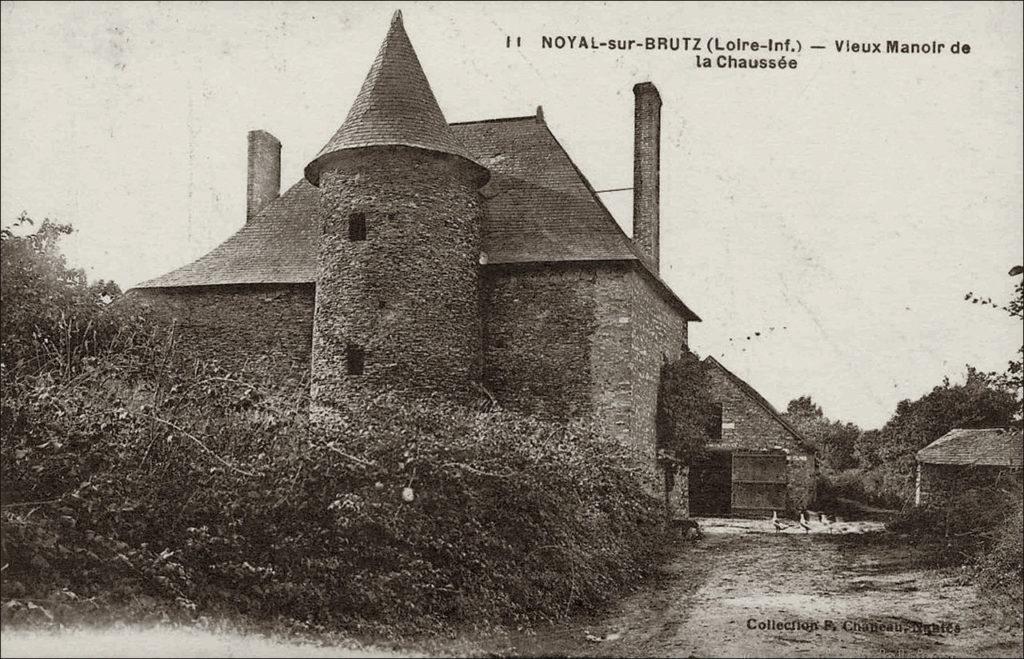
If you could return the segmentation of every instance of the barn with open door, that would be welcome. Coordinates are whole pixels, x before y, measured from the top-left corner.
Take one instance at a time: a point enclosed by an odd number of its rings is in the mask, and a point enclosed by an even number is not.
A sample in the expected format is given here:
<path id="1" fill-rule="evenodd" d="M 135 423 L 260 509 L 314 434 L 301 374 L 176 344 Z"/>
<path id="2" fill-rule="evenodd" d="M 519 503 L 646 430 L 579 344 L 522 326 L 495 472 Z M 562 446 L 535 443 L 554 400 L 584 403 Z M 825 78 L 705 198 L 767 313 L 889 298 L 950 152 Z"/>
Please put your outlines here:
<path id="1" fill-rule="evenodd" d="M 786 454 L 782 451 L 753 451 L 737 450 L 732 453 L 731 488 L 731 511 L 732 515 L 757 516 L 786 509 L 788 481 Z"/>
<path id="2" fill-rule="evenodd" d="M 764 397 L 715 359 L 708 357 L 705 361 L 709 366 L 713 392 L 721 416 L 706 452 L 690 465 L 687 486 L 689 514 L 697 516 L 724 516 L 769 517 L 774 512 L 792 515 L 809 506 L 814 499 L 815 461 L 813 449 L 806 441 Z"/>

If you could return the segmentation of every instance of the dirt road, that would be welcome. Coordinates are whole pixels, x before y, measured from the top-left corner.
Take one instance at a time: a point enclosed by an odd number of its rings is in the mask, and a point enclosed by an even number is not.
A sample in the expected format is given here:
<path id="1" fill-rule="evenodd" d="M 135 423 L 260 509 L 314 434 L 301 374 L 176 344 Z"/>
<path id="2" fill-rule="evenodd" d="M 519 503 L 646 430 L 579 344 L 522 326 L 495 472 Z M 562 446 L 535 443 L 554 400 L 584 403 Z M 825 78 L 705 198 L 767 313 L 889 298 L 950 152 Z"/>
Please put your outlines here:
<path id="1" fill-rule="evenodd" d="M 765 522 L 710 520 L 703 540 L 679 547 L 678 557 L 665 566 L 658 584 L 630 596 L 607 615 L 569 625 L 556 626 L 510 639 L 491 650 L 502 654 L 600 656 L 1022 656 L 1021 629 L 1010 621 L 996 617 L 974 588 L 958 584 L 955 572 L 921 568 L 923 550 L 890 534 L 870 531 L 881 526 L 875 523 L 847 524 L 846 534 L 830 534 L 822 527 L 807 535 L 797 526 L 778 534 Z"/>

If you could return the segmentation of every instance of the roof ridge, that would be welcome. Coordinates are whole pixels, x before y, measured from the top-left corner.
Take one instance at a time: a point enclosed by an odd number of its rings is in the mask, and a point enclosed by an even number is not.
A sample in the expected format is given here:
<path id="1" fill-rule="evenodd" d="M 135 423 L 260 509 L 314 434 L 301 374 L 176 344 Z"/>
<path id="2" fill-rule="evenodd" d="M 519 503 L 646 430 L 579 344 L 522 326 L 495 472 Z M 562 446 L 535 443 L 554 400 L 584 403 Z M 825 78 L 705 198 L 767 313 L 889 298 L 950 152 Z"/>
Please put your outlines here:
<path id="1" fill-rule="evenodd" d="M 704 360 L 706 362 L 710 361 L 721 369 L 725 374 L 738 383 L 745 389 L 752 393 L 755 402 L 769 413 L 774 418 L 787 430 L 788 430 L 801 445 L 810 450 L 815 450 L 808 440 L 794 427 L 783 417 L 783 413 L 779 412 L 766 398 L 751 385 L 726 367 L 718 360 L 709 354 Z"/>
<path id="2" fill-rule="evenodd" d="M 449 126 L 477 124 L 506 122 L 530 120 L 535 120 L 537 119 L 536 115 L 525 115 L 523 116 L 501 117 L 486 119 L 460 121 L 454 122 L 449 122 Z"/>
<path id="3" fill-rule="evenodd" d="M 627 235 L 603 202 L 585 175 L 545 121 L 540 121 L 539 124 L 543 126 L 558 147 L 565 155 L 570 164 L 583 183 L 593 199 L 598 205 L 607 221 L 611 223 L 624 243 L 642 267 L 642 271 L 649 275 L 668 295 L 673 302 L 678 302 L 689 316 L 688 320 L 700 322 L 700 317 L 688 307 L 658 274 L 653 271 L 631 238 Z"/>

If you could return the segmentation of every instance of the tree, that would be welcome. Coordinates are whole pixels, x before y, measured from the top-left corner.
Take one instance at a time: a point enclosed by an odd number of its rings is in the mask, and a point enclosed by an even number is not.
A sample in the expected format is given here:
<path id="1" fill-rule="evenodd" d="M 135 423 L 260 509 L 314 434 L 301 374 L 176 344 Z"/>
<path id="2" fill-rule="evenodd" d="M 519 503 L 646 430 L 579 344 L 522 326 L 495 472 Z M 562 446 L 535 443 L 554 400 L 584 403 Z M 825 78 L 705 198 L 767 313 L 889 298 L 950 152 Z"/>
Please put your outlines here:
<path id="1" fill-rule="evenodd" d="M 941 385 L 916 401 L 903 400 L 899 403 L 893 416 L 880 431 L 876 451 L 890 489 L 906 500 L 911 494 L 915 470 L 916 452 L 955 428 L 1007 427 L 1013 422 L 1018 406 L 1014 392 L 993 382 L 989 375 L 968 365 L 964 384 L 953 385 L 946 377 Z"/>
<path id="2" fill-rule="evenodd" d="M 20 232 L 35 224 L 24 212 L 12 226 L 0 229 L 0 358 L 5 376 L 19 370 L 68 366 L 80 353 L 73 348 L 109 339 L 120 327 L 121 319 L 111 319 L 106 307 L 122 293 L 115 283 L 102 280 L 89 284 L 83 270 L 69 267 L 60 250 L 60 239 L 73 232 L 71 226 L 46 219 L 31 233 Z"/>
<path id="3" fill-rule="evenodd" d="M 824 417 L 822 408 L 813 402 L 811 396 L 805 395 L 792 400 L 788 403 L 787 408 L 786 415 L 792 419 L 801 417 L 820 418 Z"/>
<path id="4" fill-rule="evenodd" d="M 854 450 L 857 439 L 862 432 L 855 424 L 829 420 L 824 414 L 821 407 L 814 402 L 811 397 L 805 395 L 790 401 L 785 415 L 786 419 L 810 442 L 816 447 L 819 463 L 827 470 L 838 471 L 855 466 Z"/>
<path id="5" fill-rule="evenodd" d="M 1008 389 L 1016 395 L 1018 402 L 1014 425 L 1021 426 L 1024 421 L 1024 410 L 1021 405 L 1024 401 L 1024 341 L 1018 350 L 1016 356 L 1010 360 L 1006 371 L 1000 374 L 993 373 L 989 375 L 996 386 Z M 971 292 L 967 292 L 964 299 L 972 303 L 1004 310 L 1013 318 L 1024 321 L 1024 278 L 1015 285 L 1013 296 L 1005 306 L 994 303 L 991 298 L 983 298 Z M 1010 269 L 1009 273 L 1011 277 L 1021 276 L 1024 272 L 1024 266 L 1018 265 Z"/>
<path id="6" fill-rule="evenodd" d="M 664 472 L 666 505 L 668 501 L 668 493 L 674 485 L 674 476 L 679 470 L 690 466 L 694 458 L 703 451 L 709 439 L 711 425 L 718 419 L 716 403 L 711 396 L 711 383 L 707 366 L 692 352 L 684 351 L 677 360 L 671 361 L 666 359 L 661 366 L 656 415 L 656 430 L 657 452 L 659 463 Z"/>
<path id="7" fill-rule="evenodd" d="M 1024 392 L 1024 342 L 1018 350 L 1016 357 L 1010 360 L 1007 370 L 1000 378 L 1003 384 L 1014 391 L 1020 401 Z M 1014 295 L 1006 308 L 1011 317 L 1024 321 L 1024 278 L 1016 284 Z M 1017 266 L 1010 271 L 1011 276 L 1020 276 L 1024 271 L 1021 266 Z M 1018 404 L 1018 424 L 1021 423 L 1022 410 Z"/>

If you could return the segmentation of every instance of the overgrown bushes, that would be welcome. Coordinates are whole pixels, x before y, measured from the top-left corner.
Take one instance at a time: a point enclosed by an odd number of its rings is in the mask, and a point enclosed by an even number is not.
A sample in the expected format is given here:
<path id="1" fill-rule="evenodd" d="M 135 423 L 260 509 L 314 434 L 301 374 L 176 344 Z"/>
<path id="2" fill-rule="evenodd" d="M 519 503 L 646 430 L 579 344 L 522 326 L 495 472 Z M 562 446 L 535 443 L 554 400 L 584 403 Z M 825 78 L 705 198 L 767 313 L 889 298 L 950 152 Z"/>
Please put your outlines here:
<path id="1" fill-rule="evenodd" d="M 99 378 L 83 378 L 78 386 L 56 392 L 49 384 L 4 397 L 4 431 L 15 418 L 34 431 L 4 444 L 4 481 L 23 503 L 5 508 L 3 518 L 9 568 L 4 571 L 4 598 L 48 598 L 63 586 L 82 597 L 128 597 L 139 594 L 174 600 L 187 609 L 229 603 L 259 617 L 284 615 L 316 623 L 438 624 L 459 621 L 493 622 L 562 615 L 573 608 L 593 606 L 643 577 L 659 527 L 621 448 L 581 426 L 557 426 L 500 412 L 472 412 L 436 401 L 378 400 L 348 432 L 330 438 L 311 432 L 299 415 L 289 419 L 244 377 L 206 369 L 176 383 L 164 402 L 109 399 Z"/>
<path id="2" fill-rule="evenodd" d="M 1007 479 L 1003 482 L 990 486 L 972 487 L 961 492 L 937 497 L 926 505 L 906 509 L 888 526 L 892 530 L 910 535 L 917 541 L 930 543 L 935 549 L 933 556 L 939 565 L 962 565 L 968 570 L 972 580 L 979 584 L 981 592 L 1015 614 L 1019 621 L 1022 617 L 1024 572 L 1024 497 L 1020 483 Z"/>
<path id="3" fill-rule="evenodd" d="M 556 617 L 601 603 L 642 580 L 662 535 L 655 503 L 643 496 L 633 454 L 583 424 L 561 425 L 497 410 L 478 411 L 435 400 L 378 399 L 341 431 L 329 435 L 308 426 L 303 375 L 279 383 L 257 370 L 230 372 L 213 363 L 191 360 L 168 319 L 145 315 L 129 299 L 94 299 L 79 312 L 52 315 L 47 299 L 62 305 L 68 290 L 36 297 L 28 308 L 5 288 L 3 312 L 18 311 L 17 343 L 5 339 L 0 426 L 3 491 L 3 620 L 93 617 L 112 610 L 140 617 L 194 616 L 211 611 L 232 611 L 259 619 L 285 618 L 311 625 L 400 631 Z M 83 280 L 60 276 L 45 280 L 58 289 L 84 286 Z M 5 273 L 9 241 L 19 239 L 4 235 Z M 49 321 L 56 332 L 38 330 Z"/>

